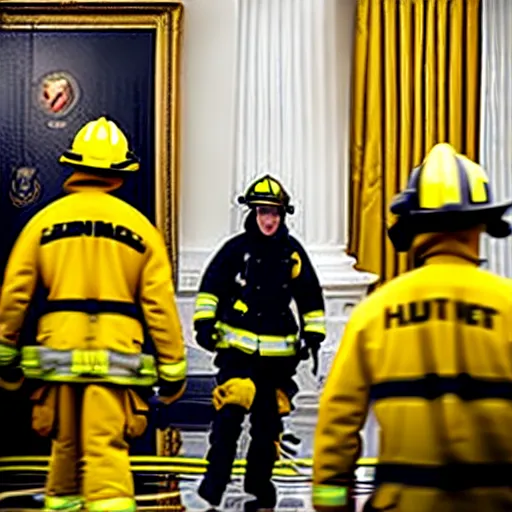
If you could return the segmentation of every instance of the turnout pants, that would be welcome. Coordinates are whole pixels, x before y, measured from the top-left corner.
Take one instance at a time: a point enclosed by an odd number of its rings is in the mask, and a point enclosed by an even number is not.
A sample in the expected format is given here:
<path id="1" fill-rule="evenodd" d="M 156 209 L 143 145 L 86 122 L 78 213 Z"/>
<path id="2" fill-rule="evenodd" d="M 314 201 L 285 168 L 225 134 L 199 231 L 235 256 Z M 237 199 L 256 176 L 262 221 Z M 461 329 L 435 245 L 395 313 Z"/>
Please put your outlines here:
<path id="1" fill-rule="evenodd" d="M 82 385 L 60 384 L 47 384 L 33 394 L 33 427 L 39 434 L 53 437 L 49 471 L 46 484 L 47 508 L 52 509 L 52 501 L 61 509 L 67 499 L 82 496 L 90 511 L 135 511 L 134 488 L 129 458 L 129 439 L 142 435 L 147 425 L 147 404 L 131 389 L 94 384 Z"/>
<path id="2" fill-rule="evenodd" d="M 232 349 L 221 355 L 221 360 L 216 362 L 220 368 L 217 377 L 218 384 L 222 384 L 232 378 L 251 378 L 256 385 L 256 393 L 250 412 L 250 433 L 251 439 L 247 455 L 247 462 L 244 486 L 246 492 L 255 496 L 260 507 L 271 508 L 276 505 L 276 490 L 271 480 L 275 462 L 278 457 L 278 448 L 279 438 L 282 431 L 282 422 L 278 410 L 276 391 L 278 384 L 273 377 L 267 362 L 257 354 L 249 356 Z M 245 415 L 248 411 L 239 405 L 227 404 L 215 413 L 213 424 L 209 439 L 210 448 L 207 454 L 208 465 L 207 471 L 199 489 L 199 494 L 212 505 L 218 506 L 229 482 Z"/>

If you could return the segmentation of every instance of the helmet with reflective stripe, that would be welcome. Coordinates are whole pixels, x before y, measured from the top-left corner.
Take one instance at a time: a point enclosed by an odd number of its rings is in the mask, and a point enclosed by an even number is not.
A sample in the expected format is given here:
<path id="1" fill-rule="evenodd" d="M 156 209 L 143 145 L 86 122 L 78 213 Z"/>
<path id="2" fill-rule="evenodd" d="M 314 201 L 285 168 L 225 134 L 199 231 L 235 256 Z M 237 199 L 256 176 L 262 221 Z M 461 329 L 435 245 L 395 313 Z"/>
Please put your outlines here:
<path id="1" fill-rule="evenodd" d="M 238 197 L 238 202 L 253 208 L 257 206 L 264 205 L 276 206 L 282 208 L 286 213 L 293 214 L 294 208 L 290 203 L 290 197 L 278 180 L 268 174 L 254 181 L 248 188 L 244 195 Z"/>
<path id="2" fill-rule="evenodd" d="M 494 204 L 489 186 L 488 176 L 482 167 L 465 156 L 457 153 L 453 147 L 444 142 L 433 147 L 420 166 L 412 171 L 406 190 L 393 199 L 390 209 L 398 218 L 394 225 L 389 228 L 388 234 L 397 251 L 404 252 L 410 248 L 413 239 L 417 234 L 435 232 L 450 232 L 467 229 L 483 224 L 488 234 L 496 238 L 503 238 L 510 235 L 512 231 L 510 226 L 502 217 L 512 205 L 512 200 L 501 204 Z"/>
<path id="3" fill-rule="evenodd" d="M 119 127 L 111 120 L 102 117 L 84 125 L 78 132 L 73 141 L 71 149 L 65 151 L 59 159 L 60 163 L 69 164 L 74 167 L 101 172 L 120 172 L 135 171 L 139 170 L 139 160 L 129 149 L 127 138 Z"/>

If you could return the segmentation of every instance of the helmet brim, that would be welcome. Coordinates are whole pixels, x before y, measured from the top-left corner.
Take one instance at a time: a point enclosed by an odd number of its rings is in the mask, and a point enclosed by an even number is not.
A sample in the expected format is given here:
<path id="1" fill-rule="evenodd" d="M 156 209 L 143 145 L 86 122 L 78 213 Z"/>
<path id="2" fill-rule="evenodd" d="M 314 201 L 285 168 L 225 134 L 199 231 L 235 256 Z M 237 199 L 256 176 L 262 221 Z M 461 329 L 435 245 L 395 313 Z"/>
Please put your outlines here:
<path id="1" fill-rule="evenodd" d="M 122 166 L 102 166 L 100 162 L 94 161 L 80 160 L 69 158 L 65 155 L 62 155 L 59 159 L 59 164 L 70 166 L 74 168 L 87 170 L 91 172 L 109 174 L 115 173 L 116 174 L 131 173 L 139 171 L 140 166 L 139 162 L 135 160 L 126 161 L 126 165 Z"/>
<path id="2" fill-rule="evenodd" d="M 269 206 L 273 206 L 277 207 L 284 208 L 284 206 L 281 202 L 263 199 L 259 199 L 257 200 L 253 200 L 247 201 L 246 205 L 250 207 L 253 206 L 263 206 L 261 205 Z"/>
<path id="3" fill-rule="evenodd" d="M 511 234 L 511 225 L 501 217 L 512 207 L 512 201 L 494 205 L 481 205 L 462 210 L 431 210 L 413 211 L 406 215 L 400 215 L 395 223 L 387 230 L 389 238 L 398 252 L 406 252 L 410 248 L 413 238 L 418 234 L 433 232 L 453 232 L 468 229 L 483 224 L 487 233 L 494 238 L 505 238 Z"/>
<path id="4" fill-rule="evenodd" d="M 456 205 L 451 209 L 448 207 L 438 210 L 412 210 L 408 215 L 414 219 L 444 219 L 452 217 L 461 217 L 477 215 L 477 216 L 490 217 L 494 218 L 503 216 L 508 209 L 512 208 L 512 201 L 502 203 L 489 205 L 489 204 L 476 205 L 460 208 Z"/>

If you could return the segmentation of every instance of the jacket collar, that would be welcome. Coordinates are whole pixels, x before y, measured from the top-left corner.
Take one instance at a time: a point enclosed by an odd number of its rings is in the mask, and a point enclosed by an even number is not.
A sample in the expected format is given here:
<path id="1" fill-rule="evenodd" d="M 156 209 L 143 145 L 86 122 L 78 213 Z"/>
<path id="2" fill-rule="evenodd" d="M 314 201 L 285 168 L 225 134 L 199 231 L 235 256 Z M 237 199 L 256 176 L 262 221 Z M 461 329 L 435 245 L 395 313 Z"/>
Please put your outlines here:
<path id="1" fill-rule="evenodd" d="M 417 244 L 415 248 L 415 257 L 418 262 L 425 265 L 454 263 L 457 264 L 479 266 L 480 262 L 479 256 L 473 248 L 457 239 L 443 234 L 434 234 Z"/>
<path id="2" fill-rule="evenodd" d="M 88 191 L 98 191 L 108 193 L 120 188 L 123 183 L 123 179 L 118 177 L 102 176 L 80 171 L 75 171 L 65 182 L 63 187 L 66 192 L 70 193 Z"/>

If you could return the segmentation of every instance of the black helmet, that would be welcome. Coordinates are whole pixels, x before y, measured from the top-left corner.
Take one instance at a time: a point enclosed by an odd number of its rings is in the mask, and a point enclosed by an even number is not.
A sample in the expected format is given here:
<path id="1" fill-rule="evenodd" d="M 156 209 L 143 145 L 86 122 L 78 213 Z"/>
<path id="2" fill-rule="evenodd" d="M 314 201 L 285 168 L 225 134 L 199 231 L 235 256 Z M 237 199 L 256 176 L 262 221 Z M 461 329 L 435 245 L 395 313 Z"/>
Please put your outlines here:
<path id="1" fill-rule="evenodd" d="M 248 188 L 244 195 L 238 197 L 239 204 L 244 204 L 252 208 L 261 205 L 277 206 L 283 209 L 285 213 L 294 214 L 294 208 L 290 203 L 290 197 L 279 181 L 267 174 L 253 182 Z"/>
<path id="2" fill-rule="evenodd" d="M 434 146 L 419 167 L 413 170 L 406 189 L 394 199 L 390 207 L 391 212 L 399 217 L 394 225 L 389 228 L 388 234 L 397 251 L 402 252 L 408 251 L 415 236 L 422 233 L 439 232 L 450 232 L 467 229 L 482 224 L 486 226 L 486 230 L 489 235 L 496 238 L 503 238 L 511 234 L 511 227 L 502 217 L 512 205 L 512 200 L 498 205 L 493 202 L 488 183 L 488 176 L 482 167 L 463 155 L 457 153 L 453 147 L 445 143 L 441 143 Z"/>

